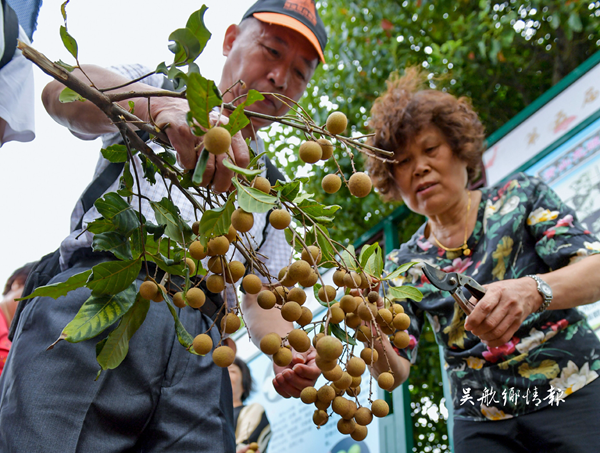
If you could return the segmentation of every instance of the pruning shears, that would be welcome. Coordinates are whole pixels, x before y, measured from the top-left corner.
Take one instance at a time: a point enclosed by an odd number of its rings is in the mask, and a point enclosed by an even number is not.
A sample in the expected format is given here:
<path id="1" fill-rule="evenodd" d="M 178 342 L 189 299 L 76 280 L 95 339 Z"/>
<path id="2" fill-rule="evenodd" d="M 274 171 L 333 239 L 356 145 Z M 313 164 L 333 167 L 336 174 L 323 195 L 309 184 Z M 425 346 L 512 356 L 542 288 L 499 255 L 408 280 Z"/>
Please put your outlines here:
<path id="1" fill-rule="evenodd" d="M 482 299 L 486 292 L 485 288 L 472 278 L 455 272 L 451 272 L 447 273 L 432 266 L 424 262 L 423 271 L 425 275 L 435 287 L 443 291 L 449 291 L 452 296 L 468 317 L 475 307 L 475 303 L 473 303 L 465 297 L 460 287 L 466 288 L 472 296 L 476 298 L 478 301 Z"/>

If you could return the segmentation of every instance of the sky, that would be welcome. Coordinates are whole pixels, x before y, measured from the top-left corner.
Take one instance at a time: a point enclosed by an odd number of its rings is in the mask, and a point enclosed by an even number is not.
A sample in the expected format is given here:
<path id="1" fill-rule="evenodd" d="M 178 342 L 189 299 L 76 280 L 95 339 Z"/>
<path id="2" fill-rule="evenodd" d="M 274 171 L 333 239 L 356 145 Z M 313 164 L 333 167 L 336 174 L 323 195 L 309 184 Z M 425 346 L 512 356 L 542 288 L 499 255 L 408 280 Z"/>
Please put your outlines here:
<path id="1" fill-rule="evenodd" d="M 40 99 L 42 88 L 52 79 L 34 67 L 36 105 L 35 109 L 36 138 L 30 143 L 9 142 L 0 148 L 1 173 L 0 182 L 0 285 L 2 289 L 6 280 L 15 269 L 57 249 L 61 242 L 69 233 L 69 223 L 71 212 L 78 198 L 91 180 L 101 147 L 101 140 L 83 141 L 71 135 L 68 130 L 54 122 L 45 112 Z M 161 61 L 172 62 L 172 55 L 168 48 L 168 37 L 175 29 L 184 27 L 191 13 L 201 8 L 203 3 L 186 0 L 171 0 L 167 9 L 167 2 L 155 0 L 71 0 L 67 6 L 68 30 L 78 43 L 80 63 L 107 66 L 124 63 L 140 63 L 154 69 Z M 230 24 L 239 22 L 243 14 L 255 0 L 204 0 L 208 9 L 205 15 L 205 23 L 213 35 L 203 53 L 197 61 L 204 76 L 219 82 L 223 59 L 221 46 L 225 31 Z M 44 0 L 42 6 L 32 46 L 54 61 L 60 60 L 73 65 L 74 60 L 64 47 L 59 35 L 59 28 L 63 23 L 60 7 L 64 0 Z"/>

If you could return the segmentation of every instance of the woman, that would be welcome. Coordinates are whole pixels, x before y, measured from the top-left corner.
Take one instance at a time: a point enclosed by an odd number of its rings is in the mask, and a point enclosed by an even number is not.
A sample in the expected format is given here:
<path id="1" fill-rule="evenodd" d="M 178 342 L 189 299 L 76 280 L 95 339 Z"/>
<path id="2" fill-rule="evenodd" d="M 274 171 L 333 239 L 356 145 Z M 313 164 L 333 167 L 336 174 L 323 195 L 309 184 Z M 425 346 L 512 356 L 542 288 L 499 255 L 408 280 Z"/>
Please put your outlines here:
<path id="1" fill-rule="evenodd" d="M 234 421 L 237 449 L 238 453 L 247 451 L 247 446 L 254 442 L 258 444 L 259 452 L 265 452 L 271 437 L 271 432 L 270 425 L 263 407 L 258 403 L 253 403 L 247 406 L 243 404 L 250 394 L 252 390 L 252 377 L 249 369 L 246 363 L 241 359 L 236 357 L 233 364 L 228 367 L 233 393 L 234 417 Z"/>
<path id="2" fill-rule="evenodd" d="M 411 284 L 424 293 L 423 302 L 403 304 L 412 321 L 408 333 L 414 337 L 407 349 L 399 351 L 392 366 L 398 384 L 408 377 L 410 364 L 415 362 L 420 332 L 426 315 L 444 349 L 453 398 L 455 452 L 472 452 L 486 447 L 495 452 L 590 451 L 597 449 L 596 434 L 600 428 L 600 382 L 596 371 L 600 366 L 600 342 L 576 307 L 600 300 L 600 243 L 578 223 L 574 213 L 540 180 L 521 174 L 501 185 L 477 190 L 467 189 L 479 170 L 483 149 L 484 129 L 468 101 L 434 90 L 420 90 L 425 80 L 419 70 L 412 68 L 401 78 L 391 77 L 386 92 L 374 103 L 370 125 L 375 132 L 371 145 L 396 152 L 394 165 L 371 158 L 367 165 L 374 184 L 385 199 L 402 199 L 411 210 L 428 218 L 409 241 L 389 255 L 388 272 L 405 262 L 426 262 L 447 272 L 458 272 L 471 276 L 488 289 L 468 319 L 449 294 L 440 292 L 428 282 L 417 263 L 398 284 Z"/>

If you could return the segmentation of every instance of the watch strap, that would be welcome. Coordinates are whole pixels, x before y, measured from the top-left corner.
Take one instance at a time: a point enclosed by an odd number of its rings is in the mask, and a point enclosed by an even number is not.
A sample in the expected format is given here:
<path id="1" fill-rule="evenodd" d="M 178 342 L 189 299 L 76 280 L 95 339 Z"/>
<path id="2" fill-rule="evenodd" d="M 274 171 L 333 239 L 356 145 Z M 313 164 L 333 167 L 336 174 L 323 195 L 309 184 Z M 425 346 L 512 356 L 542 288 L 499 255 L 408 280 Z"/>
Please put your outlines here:
<path id="1" fill-rule="evenodd" d="M 542 313 L 546 311 L 552 301 L 552 294 L 548 295 L 541 290 L 541 287 L 544 283 L 549 289 L 549 285 L 546 282 L 536 275 L 533 274 L 525 276 L 533 279 L 536 283 L 538 292 L 539 292 L 543 299 L 543 303 L 534 313 Z"/>

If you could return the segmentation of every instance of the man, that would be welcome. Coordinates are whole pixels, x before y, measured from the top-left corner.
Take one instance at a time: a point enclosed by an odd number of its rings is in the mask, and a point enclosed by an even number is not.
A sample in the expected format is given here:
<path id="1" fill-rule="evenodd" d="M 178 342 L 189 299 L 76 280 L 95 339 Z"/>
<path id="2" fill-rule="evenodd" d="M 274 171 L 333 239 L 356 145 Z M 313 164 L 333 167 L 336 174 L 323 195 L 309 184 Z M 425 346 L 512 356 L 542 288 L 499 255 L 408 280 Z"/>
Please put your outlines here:
<path id="1" fill-rule="evenodd" d="M 90 292 L 81 288 L 56 301 L 46 298 L 36 298 L 24 309 L 16 329 L 13 347 L 0 383 L 0 451 L 52 452 L 57 451 L 216 451 L 235 452 L 232 424 L 232 396 L 227 370 L 215 367 L 210 357 L 191 356 L 177 343 L 172 320 L 163 304 L 153 304 L 142 326 L 132 339 L 127 357 L 117 369 L 102 373 L 97 382 L 93 381 L 98 368 L 94 354 L 96 339 L 74 345 L 58 343 L 52 351 L 44 351 L 75 314 Z M 224 92 L 240 79 L 245 81 L 225 94 L 225 101 L 230 101 L 249 89 L 278 93 L 297 100 L 303 93 L 322 55 L 326 40 L 324 28 L 310 0 L 259 0 L 245 15 L 241 24 L 228 27 L 222 49 L 227 58 L 219 88 Z M 202 140 L 192 134 L 186 122 L 187 101 L 171 98 L 156 98 L 148 105 L 146 99 L 135 99 L 135 114 L 148 121 L 148 109 L 156 125 L 170 124 L 166 131 L 183 167 L 194 168 L 197 157 L 197 146 Z M 103 135 L 105 145 L 116 140 L 116 129 L 98 109 L 88 102 L 59 103 L 58 96 L 63 87 L 55 81 L 46 86 L 43 96 L 44 104 L 52 117 L 84 140 Z M 89 252 L 90 237 L 79 230 L 98 215 L 94 208 L 85 212 L 79 202 L 72 219 L 73 232 L 61 245 L 61 273 L 50 282 L 60 282 L 98 263 L 99 257 Z M 314 383 L 319 374 L 313 352 L 296 354 L 291 366 L 276 369 L 275 387 L 284 397 L 298 396 L 301 389 Z M 272 330 L 284 335 L 292 328 L 275 313 L 260 311 L 255 297 L 245 296 L 243 303 L 245 318 L 255 343 Z M 211 184 L 216 192 L 230 188 L 232 173 L 222 165 L 222 157 L 211 157 L 203 178 L 203 185 Z M 263 146 L 253 131 L 269 124 L 263 120 L 253 120 L 252 125 L 233 138 L 232 151 L 238 165 L 247 165 L 249 158 L 243 138 L 255 139 L 257 147 Z M 266 265 L 275 268 L 290 251 L 282 236 L 274 233 L 266 237 L 261 252 L 270 258 Z M 205 314 L 187 308 L 180 311 L 180 320 L 192 334 L 205 332 L 212 322 Z M 127 79 L 107 70 L 91 66 L 83 69 L 98 87 L 119 86 Z M 265 100 L 253 105 L 252 110 L 273 115 L 283 115 L 289 108 L 270 95 Z M 146 91 L 158 87 L 160 82 L 150 78 L 149 84 L 135 83 L 120 91 Z M 155 199 L 162 198 L 161 183 L 152 186 L 142 182 L 142 191 Z M 185 218 L 192 218 L 185 200 L 174 191 L 174 200 Z M 146 203 L 141 209 L 148 220 L 154 217 Z M 95 175 L 100 175 L 107 164 L 101 158 Z M 219 341 L 218 334 L 212 329 L 213 342 Z M 129 67 L 125 70 L 133 75 L 137 68 Z"/>

